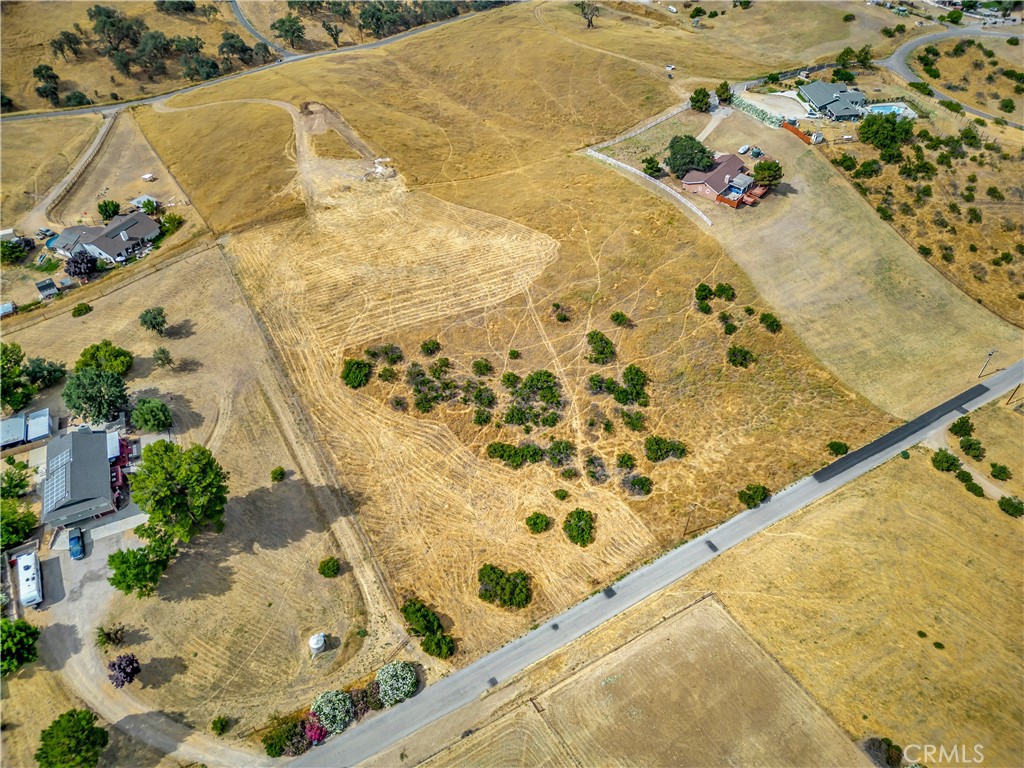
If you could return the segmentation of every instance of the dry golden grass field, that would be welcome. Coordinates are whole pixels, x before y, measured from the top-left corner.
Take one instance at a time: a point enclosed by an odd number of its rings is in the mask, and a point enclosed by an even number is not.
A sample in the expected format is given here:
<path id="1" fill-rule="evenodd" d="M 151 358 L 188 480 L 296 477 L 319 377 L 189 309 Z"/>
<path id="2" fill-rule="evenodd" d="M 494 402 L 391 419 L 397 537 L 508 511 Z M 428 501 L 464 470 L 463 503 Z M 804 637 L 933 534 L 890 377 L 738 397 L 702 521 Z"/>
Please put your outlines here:
<path id="1" fill-rule="evenodd" d="M 593 712 L 622 681 L 604 671 L 606 665 L 622 665 L 642 639 L 687 630 L 692 609 L 676 614 L 710 592 L 766 653 L 857 742 L 869 736 L 886 736 L 901 744 L 983 744 L 986 764 L 1019 766 L 1024 758 L 1019 736 L 1024 720 L 1020 698 L 1024 621 L 1015 607 L 1024 599 L 1024 577 L 1019 566 L 1024 550 L 1022 523 L 1002 513 L 992 498 L 980 499 L 968 494 L 954 477 L 932 469 L 929 450 L 917 446 L 907 460 L 897 458 L 715 560 L 690 577 L 625 612 L 606 625 L 563 648 L 469 706 L 432 725 L 378 756 L 375 764 L 393 764 L 402 752 L 415 764 L 436 754 L 430 765 L 458 765 L 485 761 L 489 755 L 508 754 L 508 765 L 580 763 L 581 755 L 566 746 L 577 737 L 556 725 L 568 716 L 552 706 L 561 692 L 592 686 L 581 713 Z M 971 415 L 993 456 L 1024 454 L 1021 414 L 998 402 Z M 694 720 L 680 718 L 681 726 L 665 741 L 698 749 L 705 744 L 687 741 Z M 658 686 L 659 692 L 680 689 L 700 697 L 699 672 L 677 686 Z M 625 738 L 620 749 L 649 750 L 664 744 Z M 618 763 L 614 749 L 586 763 Z M 637 711 L 629 708 L 619 719 L 632 723 Z M 598 723 L 615 735 L 615 719 Z M 820 758 L 816 764 L 854 764 Z M 459 740 L 467 728 L 477 732 L 470 738 Z M 649 765 L 679 761 L 649 759 Z M 767 757 L 745 763 L 771 764 Z M 798 755 L 776 764 L 792 764 Z M 788 677 L 777 692 L 792 684 Z"/>
<path id="2" fill-rule="evenodd" d="M 908 61 L 922 81 L 934 85 L 955 98 L 981 111 L 1019 123 L 1024 122 L 1024 95 L 1015 92 L 1015 81 L 1001 74 L 1003 70 L 1021 71 L 1024 60 L 1024 54 L 1019 46 L 1015 47 L 1007 44 L 1006 39 L 979 37 L 974 46 L 957 49 L 959 41 L 941 41 L 933 46 L 941 53 L 936 59 L 935 67 L 939 70 L 940 76 L 937 80 L 927 74 L 917 56 L 926 54 L 924 48 L 916 49 Z M 1014 101 L 1014 109 L 1008 112 L 1000 108 L 999 102 L 1007 97 Z M 987 56 L 988 51 L 994 55 Z"/>
<path id="3" fill-rule="evenodd" d="M 746 633 L 714 599 L 708 599 L 669 618 L 547 690 L 495 722 L 424 763 L 431 766 L 480 766 L 591 765 L 614 766 L 659 765 L 711 765 L 866 766 L 870 763 L 822 709 Z"/>
<path id="4" fill-rule="evenodd" d="M 96 135 L 101 120 L 98 116 L 88 115 L 79 117 L 68 117 L 37 122 L 4 123 L 0 136 L 0 176 L 2 180 L 0 222 L 3 228 L 14 227 L 19 218 L 36 205 L 56 182 L 61 179 Z"/>
<path id="5" fill-rule="evenodd" d="M 944 437 L 950 451 L 959 457 L 966 468 L 973 472 L 983 485 L 987 494 L 997 499 L 1005 495 L 1024 498 L 1024 469 L 1022 469 L 1021 434 L 1024 429 L 1024 414 L 1014 411 L 1002 401 L 989 404 L 970 415 L 975 427 L 973 436 L 981 441 L 986 450 L 986 456 L 980 461 L 967 456 L 959 447 L 957 438 L 948 432 Z M 999 463 L 1010 468 L 1013 476 L 1008 480 L 1002 481 L 991 477 L 991 463 Z"/>
<path id="6" fill-rule="evenodd" d="M 882 409 L 907 419 L 971 386 L 988 349 L 1001 349 L 1001 365 L 1019 358 L 1023 334 L 957 289 L 888 226 L 827 159 L 844 151 L 877 158 L 877 151 L 856 142 L 822 148 L 806 146 L 789 133 L 772 129 L 736 111 L 714 128 L 703 143 L 717 151 L 733 152 L 743 144 L 758 145 L 785 167 L 784 184 L 756 207 L 733 210 L 691 194 L 690 198 L 715 221 L 711 233 L 753 280 L 784 322 L 788 319 L 809 349 L 835 374 Z M 982 227 L 965 224 L 967 203 L 961 201 L 963 215 L 954 218 L 959 229 L 977 239 L 981 255 L 993 258 L 991 241 L 1003 244 L 1002 250 L 1015 248 L 997 216 L 1013 217 L 1011 202 L 992 204 L 981 203 L 985 190 L 979 181 L 978 203 L 986 210 Z M 1023 257 L 1015 255 L 1015 263 L 991 269 L 990 283 L 1000 291 L 990 304 L 1020 324 L 1016 282 Z M 983 166 L 965 161 L 980 176 L 991 172 L 991 162 Z M 933 200 L 942 195 L 942 173 L 933 184 Z M 1000 166 L 1016 169 L 1020 161 L 999 159 Z M 893 184 L 894 194 L 904 194 L 905 181 Z M 631 141 L 656 145 L 642 134 Z M 895 171 L 886 169 L 884 178 L 896 179 Z M 961 236 L 958 249 L 968 250 Z M 930 262 L 945 264 L 936 254 Z M 870 231 L 870 248 L 864 244 Z"/>
<path id="7" fill-rule="evenodd" d="M 305 39 L 294 49 L 279 38 L 275 37 L 275 32 L 269 26 L 276 20 L 296 11 L 289 11 L 285 0 L 241 0 L 238 4 L 247 19 L 262 35 L 288 50 L 294 50 L 300 53 L 331 49 L 335 47 L 329 35 L 324 31 L 321 22 L 326 21 L 333 25 L 341 26 L 344 30 L 339 40 L 342 46 L 360 43 L 360 35 L 355 23 L 358 19 L 358 8 L 348 24 L 323 9 L 312 16 L 303 11 L 298 14 L 305 30 Z M 368 35 L 367 42 L 375 38 Z"/>
<path id="8" fill-rule="evenodd" d="M 4 2 L 0 8 L 2 52 L 0 56 L 4 94 L 12 98 L 18 110 L 51 110 L 50 102 L 36 95 L 35 88 L 39 83 L 32 75 L 33 68 L 41 64 L 49 64 L 60 77 L 61 97 L 73 90 L 83 91 L 94 103 L 114 102 L 113 93 L 123 100 L 167 92 L 191 84 L 182 75 L 177 55 L 166 57 L 168 73 L 151 79 L 135 67 L 130 78 L 117 71 L 110 59 L 97 53 L 101 42 L 87 16 L 91 3 L 49 0 L 45 2 Z M 200 14 L 173 15 L 156 12 L 152 2 L 122 2 L 115 0 L 100 4 L 123 11 L 127 16 L 143 18 L 149 29 L 162 32 L 168 37 L 200 37 L 205 43 L 203 54 L 219 60 L 217 48 L 225 31 L 239 34 L 250 46 L 256 42 L 236 20 L 228 3 L 213 0 L 221 13 L 208 21 Z M 50 50 L 49 41 L 63 31 L 75 32 L 76 22 L 84 31 L 82 48 L 77 59 L 69 53 L 67 62 Z"/>
<path id="9" fill-rule="evenodd" d="M 171 406 L 178 440 L 206 444 L 231 475 L 225 532 L 203 535 L 172 564 L 154 599 L 116 598 L 107 617 L 97 616 L 94 621 L 119 621 L 139 630 L 134 650 L 160 685 L 147 686 L 141 695 L 157 709 L 182 712 L 193 722 L 204 723 L 223 711 L 236 718 L 242 728 L 262 725 L 273 710 L 286 711 L 335 679 L 339 685 L 365 673 L 370 664 L 392 651 L 395 641 L 378 593 L 371 594 L 373 610 L 365 608 L 351 559 L 359 554 L 345 545 L 348 505 L 344 490 L 317 473 L 297 424 L 292 423 L 259 330 L 217 248 L 210 247 L 169 263 L 163 269 L 105 296 L 89 298 L 94 311 L 79 319 L 67 313 L 5 333 L 5 340 L 17 341 L 27 352 L 73 363 L 83 346 L 105 337 L 137 354 L 127 385 L 134 396 L 159 397 Z M 140 329 L 137 318 L 142 309 L 156 305 L 166 307 L 170 327 L 163 339 Z M 329 632 L 336 648 L 310 665 L 306 641 L 315 630 Z M 347 562 L 341 577 L 329 581 L 316 574 L 316 564 L 330 553 Z M 177 363 L 173 369 L 155 369 L 150 356 L 157 345 L 167 346 Z M 290 473 L 284 482 L 271 485 L 268 471 L 279 464 Z M 354 634 L 362 626 L 371 631 L 365 641 Z"/>

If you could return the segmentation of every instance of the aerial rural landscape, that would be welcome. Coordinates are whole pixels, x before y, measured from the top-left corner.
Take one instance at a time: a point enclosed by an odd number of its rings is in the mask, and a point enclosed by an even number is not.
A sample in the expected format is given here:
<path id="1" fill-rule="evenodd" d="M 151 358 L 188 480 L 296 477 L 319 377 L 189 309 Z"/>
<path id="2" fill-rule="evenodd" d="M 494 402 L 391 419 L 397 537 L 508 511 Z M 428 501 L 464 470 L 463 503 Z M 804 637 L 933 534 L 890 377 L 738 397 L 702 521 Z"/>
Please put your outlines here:
<path id="1" fill-rule="evenodd" d="M 898 766 L 1024 765 L 1024 12 L 1019 0 L 575 2 L 243 0 L 106 2 L 0 2 L 0 304 L 2 432 L 0 749 L 4 766 L 104 768 L 230 766 Z"/>

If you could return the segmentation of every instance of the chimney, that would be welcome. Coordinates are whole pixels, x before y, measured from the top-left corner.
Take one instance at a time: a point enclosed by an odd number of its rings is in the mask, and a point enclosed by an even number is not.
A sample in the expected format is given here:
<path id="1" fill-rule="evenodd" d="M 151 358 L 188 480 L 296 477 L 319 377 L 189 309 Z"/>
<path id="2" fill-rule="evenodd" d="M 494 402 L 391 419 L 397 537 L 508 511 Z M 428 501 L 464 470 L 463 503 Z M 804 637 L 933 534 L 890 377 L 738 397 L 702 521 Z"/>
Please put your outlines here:
<path id="1" fill-rule="evenodd" d="M 129 235 L 128 237 L 127 231 L 121 231 L 120 236 L 123 241 L 128 241 L 129 239 Z"/>
<path id="2" fill-rule="evenodd" d="M 730 182 L 731 176 L 728 174 L 725 175 L 725 181 L 727 185 Z"/>

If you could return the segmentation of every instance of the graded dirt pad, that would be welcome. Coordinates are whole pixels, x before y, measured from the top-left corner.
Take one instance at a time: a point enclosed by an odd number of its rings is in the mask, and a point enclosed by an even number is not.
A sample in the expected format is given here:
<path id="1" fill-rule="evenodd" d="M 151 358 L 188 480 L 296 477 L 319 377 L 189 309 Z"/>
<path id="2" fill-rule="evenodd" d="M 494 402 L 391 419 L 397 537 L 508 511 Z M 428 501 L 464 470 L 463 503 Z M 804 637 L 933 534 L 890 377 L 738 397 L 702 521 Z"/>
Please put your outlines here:
<path id="1" fill-rule="evenodd" d="M 293 215 L 301 210 L 301 202 L 291 184 L 295 174 L 295 160 L 292 121 L 287 112 L 269 104 L 235 103 L 209 106 L 200 111 L 156 111 L 151 108 L 135 109 L 138 122 L 160 157 L 168 166 L 211 228 L 218 233 L 255 223 Z"/>
<path id="2" fill-rule="evenodd" d="M 826 713 L 747 634 L 714 599 L 706 600 L 672 617 L 533 698 L 537 707 L 528 703 L 429 760 L 429 766 L 568 764 L 615 766 L 658 765 L 869 765 L 868 761 Z"/>
<path id="3" fill-rule="evenodd" d="M 808 348 L 843 381 L 883 409 L 901 418 L 911 418 L 976 383 L 977 373 L 989 348 L 1001 349 L 998 366 L 1018 359 L 1023 335 L 953 286 L 888 226 L 830 162 L 819 147 L 807 147 L 789 133 L 771 129 L 737 112 L 716 127 L 704 143 L 713 150 L 730 151 L 743 144 L 756 144 L 784 165 L 784 182 L 755 207 L 733 210 L 692 195 L 688 197 L 714 220 L 713 235 L 748 274 L 785 324 L 788 320 Z"/>
<path id="4" fill-rule="evenodd" d="M 569 3 L 549 3 L 533 8 L 553 32 L 576 44 L 635 59 L 661 70 L 669 63 L 677 66 L 676 77 L 748 79 L 809 64 L 836 60 L 834 56 L 847 46 L 857 49 L 868 43 L 878 56 L 885 55 L 908 37 L 942 29 L 930 21 L 919 29 L 909 22 L 907 34 L 890 40 L 879 34 L 881 29 L 903 21 L 887 10 L 855 2 L 755 2 L 746 10 L 713 0 L 699 4 L 709 12 L 727 13 L 712 19 L 701 17 L 701 29 L 694 29 L 688 11 L 679 4 L 680 13 L 673 15 L 650 4 L 612 3 L 613 10 L 602 5 L 602 15 L 595 20 L 595 28 L 588 29 L 578 10 Z M 857 16 L 854 22 L 844 23 L 841 18 L 849 12 Z"/>
<path id="5" fill-rule="evenodd" d="M 55 183 L 62 178 L 95 136 L 101 122 L 99 116 L 87 115 L 29 122 L 4 122 L 0 137 L 0 175 L 2 179 L 0 222 L 3 228 L 13 228 L 20 217 L 35 206 Z"/>
<path id="6" fill-rule="evenodd" d="M 101 44 L 86 13 L 93 4 L 86 2 L 4 2 L 1 10 L 2 22 L 0 63 L 3 69 L 4 94 L 12 98 L 18 110 L 51 110 L 50 102 L 36 95 L 35 88 L 39 83 L 31 73 L 38 64 L 49 64 L 60 77 L 61 97 L 74 90 L 82 91 L 94 103 L 117 102 L 110 94 L 117 94 L 122 100 L 167 92 L 191 84 L 189 80 L 179 77 L 181 69 L 176 55 L 166 57 L 168 74 L 151 79 L 133 66 L 132 77 L 126 77 L 117 71 L 111 60 L 96 51 Z M 221 13 L 208 21 L 200 14 L 173 15 L 156 12 L 153 2 L 122 2 L 116 0 L 99 4 L 122 11 L 130 17 L 141 17 L 151 30 L 163 32 L 166 36 L 200 37 L 205 43 L 203 53 L 219 60 L 217 49 L 224 32 L 237 33 L 251 46 L 257 41 L 236 21 L 228 3 L 214 0 Z M 66 61 L 50 49 L 49 41 L 63 31 L 75 32 L 76 22 L 85 32 L 79 58 L 68 53 Z"/>
<path id="7" fill-rule="evenodd" d="M 334 681 L 339 686 L 364 673 L 368 660 L 355 670 L 349 663 L 364 641 L 354 635 L 361 625 L 371 630 L 365 642 L 378 649 L 392 642 L 384 614 L 366 614 L 351 567 L 336 538 L 344 510 L 337 488 L 324 492 L 321 479 L 304 476 L 298 467 L 305 445 L 297 440 L 302 428 L 286 421 L 259 331 L 217 249 L 209 247 L 104 297 L 90 300 L 94 311 L 77 320 L 66 313 L 5 335 L 5 340 L 18 341 L 27 353 L 74 363 L 82 347 L 105 337 L 137 354 L 127 383 L 132 396 L 158 397 L 169 404 L 175 419 L 175 437 L 184 444 L 206 444 L 231 475 L 225 532 L 199 536 L 171 566 L 154 599 L 118 598 L 107 616 L 97 616 L 94 621 L 118 621 L 138 630 L 131 648 L 146 669 L 141 698 L 164 712 L 182 712 L 191 722 L 203 724 L 218 714 L 227 714 L 245 727 L 261 726 L 274 710 L 289 711 Z M 141 330 L 137 317 L 146 306 L 164 306 L 170 323 L 164 338 Z M 319 630 L 331 635 L 333 650 L 311 665 L 305 641 Z M 346 562 L 341 577 L 329 580 L 317 575 L 316 564 L 330 553 Z M 167 347 L 177 363 L 174 369 L 155 369 L 150 355 L 158 344 Z M 279 464 L 289 472 L 284 483 L 270 484 L 269 471 Z"/>

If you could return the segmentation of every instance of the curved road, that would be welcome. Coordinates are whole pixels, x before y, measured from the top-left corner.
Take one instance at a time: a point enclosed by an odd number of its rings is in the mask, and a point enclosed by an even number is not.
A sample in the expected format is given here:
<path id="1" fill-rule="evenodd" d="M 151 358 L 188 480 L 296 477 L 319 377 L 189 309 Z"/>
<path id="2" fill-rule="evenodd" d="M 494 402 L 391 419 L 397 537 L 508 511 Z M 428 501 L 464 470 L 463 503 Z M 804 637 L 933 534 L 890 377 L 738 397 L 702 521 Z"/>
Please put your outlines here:
<path id="1" fill-rule="evenodd" d="M 318 57 L 341 55 L 352 52 L 369 50 L 382 47 L 434 29 L 472 17 L 473 12 L 446 19 L 367 43 L 332 50 L 320 51 L 307 54 L 295 55 L 251 69 L 234 73 L 176 90 L 142 99 L 119 102 L 115 104 L 97 105 L 58 111 L 4 116 L 0 120 L 0 125 L 9 122 L 45 119 L 86 114 L 112 114 L 129 107 L 152 104 L 166 100 L 176 96 L 291 63 Z"/>
<path id="2" fill-rule="evenodd" d="M 604 623 L 621 612 L 675 582 L 721 553 L 857 478 L 925 438 L 932 431 L 1010 391 L 1024 380 L 1024 360 L 1019 361 L 952 399 L 787 488 L 756 509 L 743 512 L 718 527 L 672 551 L 501 648 L 426 688 L 411 700 L 375 716 L 294 760 L 291 765 L 305 767 L 351 766 L 368 759 L 425 726 L 475 700 L 487 690 Z"/>
<path id="3" fill-rule="evenodd" d="M 263 36 L 249 21 L 238 4 L 237 0 L 230 0 L 230 4 L 233 12 L 236 18 L 242 26 L 246 28 L 248 32 L 258 40 L 263 42 L 269 47 L 280 54 L 286 59 L 292 59 L 299 55 L 289 51 L 274 42 L 274 41 Z"/>

